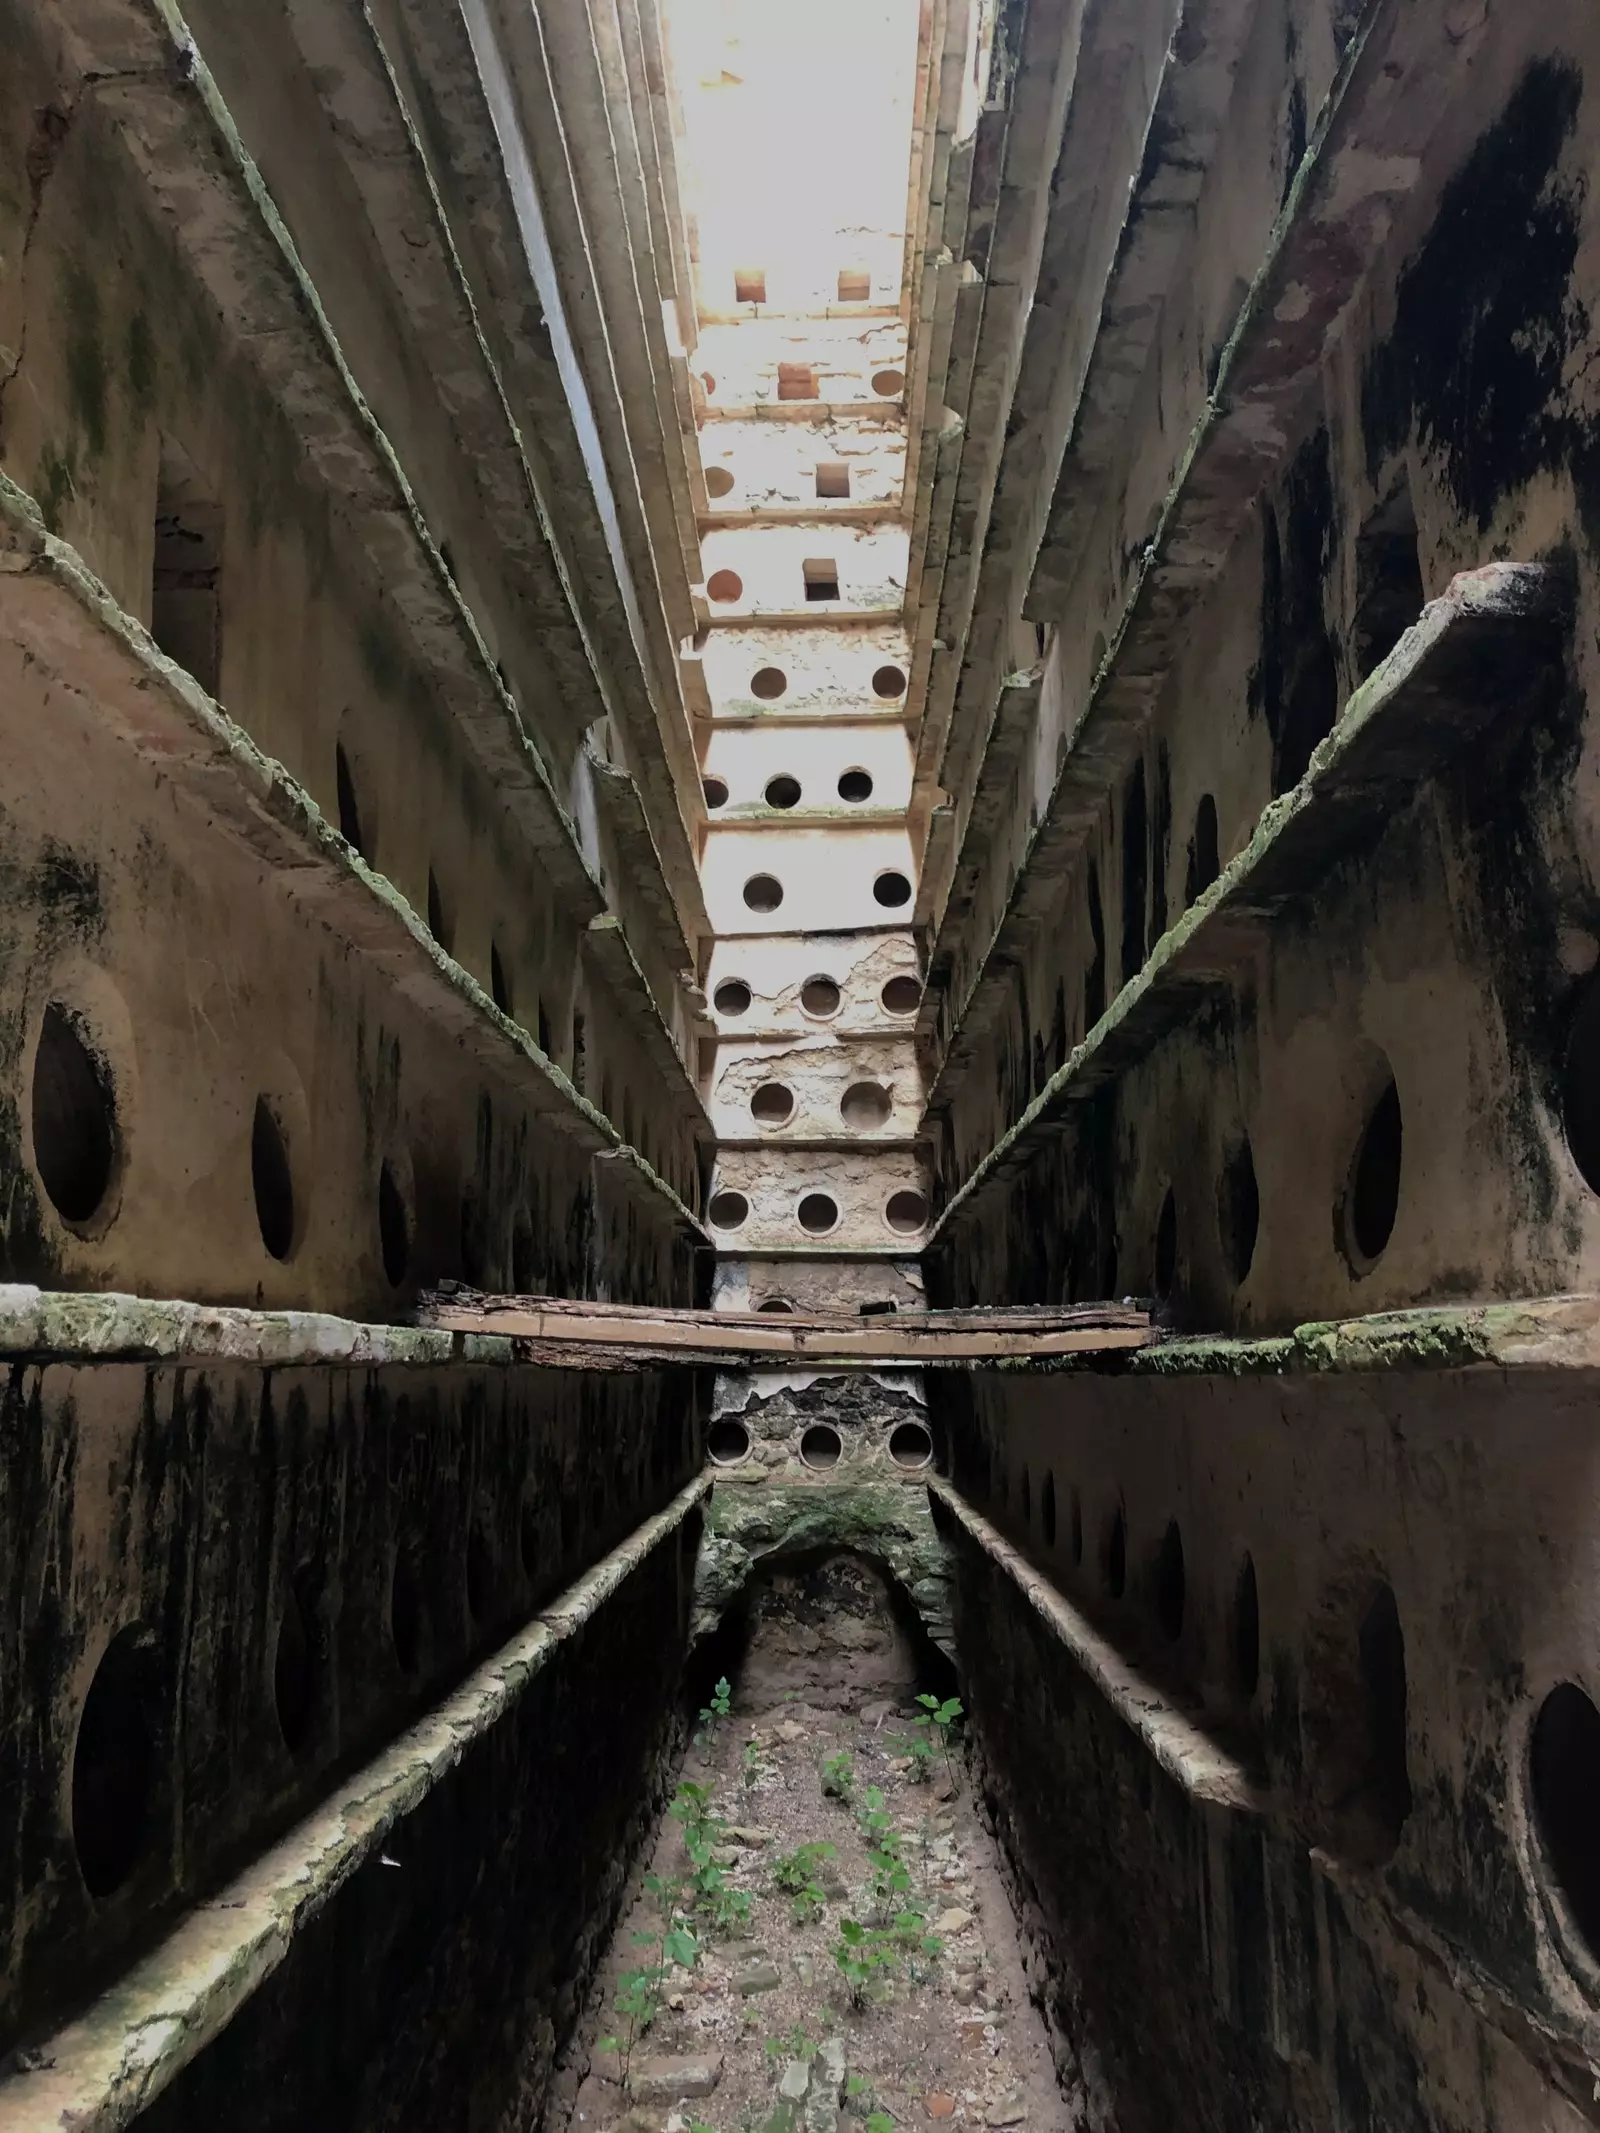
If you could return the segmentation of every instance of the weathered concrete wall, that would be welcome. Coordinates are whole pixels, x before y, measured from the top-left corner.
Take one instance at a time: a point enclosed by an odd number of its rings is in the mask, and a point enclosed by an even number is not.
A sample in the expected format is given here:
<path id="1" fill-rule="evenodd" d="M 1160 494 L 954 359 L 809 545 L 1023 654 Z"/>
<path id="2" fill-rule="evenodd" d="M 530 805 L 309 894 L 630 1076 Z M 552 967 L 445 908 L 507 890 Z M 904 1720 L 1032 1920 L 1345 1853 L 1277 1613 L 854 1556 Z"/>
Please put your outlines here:
<path id="1" fill-rule="evenodd" d="M 605 705 L 570 614 L 530 614 L 484 531 L 504 519 L 460 487 L 467 466 L 425 368 L 391 363 L 405 336 L 379 260 L 351 245 L 361 211 L 328 212 L 349 177 L 283 81 L 242 113 L 247 143 L 158 66 L 163 35 L 144 17 L 113 9 L 89 29 L 72 10 L 43 16 L 20 0 L 7 17 L 7 171 L 0 183 L 0 330 L 8 355 L 0 401 L 0 462 L 133 614 L 317 800 L 323 812 L 431 925 L 441 943 L 565 1070 L 605 1043 L 618 1074 L 630 1075 L 637 1045 L 610 1039 L 609 983 L 585 933 L 615 891 L 672 1042 L 689 1051 L 692 1014 L 680 987 L 688 951 L 638 855 L 650 838 L 620 828 L 579 744 Z M 299 176 L 313 188 L 298 234 L 337 294 L 334 325 L 290 271 L 269 213 L 247 193 L 246 151 L 290 124 L 306 133 Z M 632 1077 L 657 1159 L 692 1187 L 697 1109 L 683 1069 Z M 174 220 L 171 197 L 192 173 L 205 207 Z M 146 67 L 142 87 L 84 79 Z M 34 817 L 49 830 L 56 798 L 40 791 Z M 218 293 L 250 284 L 249 307 Z M 630 1010 L 652 997 L 638 977 Z M 524 530 L 538 516 L 522 496 Z"/>
<path id="2" fill-rule="evenodd" d="M 681 1659 L 694 1548 L 688 1527 L 657 1548 L 583 1630 L 526 1685 L 513 1711 L 480 1738 L 298 1939 L 289 1957 L 219 2037 L 137 2121 L 153 2133 L 209 2127 L 223 2121 L 271 2133 L 318 2123 L 408 2130 L 421 2120 L 533 2133 L 544 2122 L 556 2057 L 575 2020 L 624 1893 L 629 1864 L 660 1811 L 679 1739 L 673 1695 Z"/>
<path id="3" fill-rule="evenodd" d="M 3 1794 L 11 1802 L 1 1891 L 5 2031 L 27 2034 L 103 1978 L 160 1919 L 209 1895 L 228 1872 L 427 1707 L 508 1634 L 672 1497 L 700 1460 L 691 1373 L 563 1374 L 501 1363 L 409 1365 L 403 1355 L 383 1366 L 95 1363 L 14 1364 L 0 1422 L 9 1632 L 1 1649 Z M 425 1813 L 438 1856 L 417 1878 L 442 1923 L 496 1856 L 497 1921 L 479 1933 L 465 1909 L 448 1929 L 456 1963 L 482 1960 L 500 1980 L 548 1959 L 551 1991 L 566 1982 L 564 1939 L 599 1902 L 666 1718 L 686 1598 L 669 1547 L 634 1620 L 632 1599 L 559 1667 L 532 1705 Z M 341 1961 L 349 1926 L 330 1919 L 287 2004 L 347 2001 L 357 2023 L 383 2016 L 382 1965 L 355 1958 L 343 1989 L 322 1965 Z M 374 1866 L 354 1904 L 373 1904 L 409 1990 L 422 1991 L 435 1928 L 401 1928 L 412 1899 Z M 547 1847 L 574 1852 L 551 1937 L 530 1951 L 520 1927 Z M 328 2060 L 303 2066 L 308 2082 L 341 2080 L 368 2057 L 328 2034 Z M 379 2086 L 424 2046 L 400 2023 Z M 162 1309 L 125 1302 L 129 1348 Z M 526 1824 L 510 1812 L 532 1783 Z"/>
<path id="4" fill-rule="evenodd" d="M 1588 1785 L 1576 1742 L 1535 1769 L 1533 1728 L 1563 1682 L 1594 1695 L 1586 1507 L 1593 1493 L 1585 1368 L 1428 1368 L 1448 1330 L 1399 1320 L 1390 1329 L 1391 1368 L 1375 1374 L 1216 1343 L 1155 1353 L 1124 1375 L 929 1377 L 930 1408 L 959 1493 L 1022 1553 L 1014 1574 L 954 1525 L 957 1648 L 998 1814 L 1008 1824 L 1085 2125 L 1161 2126 L 1185 2108 L 1202 2123 L 1480 2128 L 1581 2122 L 1552 2090 L 1586 2104 L 1599 2054 L 1587 1872 L 1576 1871 L 1549 1811 L 1563 1777 Z M 1157 2009 L 1163 2048 L 1148 2048 Z"/>
<path id="5" fill-rule="evenodd" d="M 1027 1185 L 976 1203 L 941 1238 L 946 1299 L 1160 1290 L 1197 1321 L 1255 1327 L 1451 1294 L 1532 1293 L 1588 1281 L 1599 1234 L 1593 1194 L 1566 1143 L 1574 1092 L 1563 1080 L 1595 960 L 1586 712 L 1595 652 L 1585 444 L 1592 424 L 1582 353 L 1595 296 L 1583 170 L 1597 119 L 1576 59 L 1590 31 L 1562 11 L 1463 26 L 1447 123 L 1429 110 L 1419 179 L 1290 413 L 1261 494 L 1243 473 L 1220 503 L 1210 472 L 1214 577 L 1181 628 L 1139 575 L 1159 496 L 1151 451 L 1100 466 L 1097 530 L 1060 601 L 1029 729 L 989 830 L 974 898 L 952 940 L 947 1001 L 963 1001 L 990 941 L 1000 940 L 964 1034 L 933 1079 L 943 1195 L 970 1173 L 1136 974 L 1163 931 L 1252 836 L 1374 663 L 1453 573 L 1497 555 L 1553 559 L 1576 572 L 1577 608 L 1566 701 L 1510 702 L 1489 744 L 1440 772 L 1379 845 L 1275 919 L 1269 952 L 1219 972 L 1213 1000 L 1061 1132 L 1041 1134 Z M 1403 1175 L 1392 1245 L 1352 1267 L 1340 1209 L 1383 1067 L 1393 1073 L 1404 1118 Z M 1427 97 L 1418 54 L 1396 27 L 1394 47 L 1373 46 L 1348 100 L 1376 127 L 1383 56 L 1406 96 Z M 1227 1173 L 1245 1144 L 1253 1156 L 1260 1225 L 1255 1251 L 1227 1264 Z M 1253 391 L 1290 355 L 1264 317 L 1244 329 Z M 1163 345 L 1200 300 L 1181 280 L 1164 299 Z M 1221 198 L 1242 188 L 1236 138 L 1206 177 Z M 1041 822 L 1077 824 L 1040 873 Z M 1169 1186 L 1176 1216 L 1176 1262 L 1156 1245 Z M 1199 391 L 1201 337 L 1189 340 L 1185 390 Z M 1551 352 L 1541 367 L 1524 352 L 1529 333 Z M 1156 431 L 1130 416 L 1127 439 Z"/>

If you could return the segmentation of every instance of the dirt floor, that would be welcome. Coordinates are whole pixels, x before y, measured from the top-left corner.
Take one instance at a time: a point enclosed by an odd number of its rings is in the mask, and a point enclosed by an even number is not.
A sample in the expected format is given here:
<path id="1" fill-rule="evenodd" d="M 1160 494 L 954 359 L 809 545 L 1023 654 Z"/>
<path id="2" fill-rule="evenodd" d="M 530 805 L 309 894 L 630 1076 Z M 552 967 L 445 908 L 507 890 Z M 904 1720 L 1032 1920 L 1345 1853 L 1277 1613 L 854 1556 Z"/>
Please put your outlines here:
<path id="1" fill-rule="evenodd" d="M 931 2122 L 1047 2130 L 1066 2123 L 1040 2019 L 1027 1997 L 1015 1927 L 991 1841 L 972 1803 L 957 1743 L 921 1770 L 910 1750 L 920 1677 L 915 1649 L 881 1577 L 857 1557 L 839 1557 L 772 1579 L 758 1598 L 728 1717 L 712 1719 L 681 1773 L 688 1786 L 706 1788 L 710 1822 L 697 1825 L 697 1800 L 680 1787 L 679 1812 L 663 1823 L 645 1887 L 616 1935 L 567 2078 L 578 2082 L 567 2125 L 584 2133 L 674 2133 L 694 2126 L 735 2133 L 874 2133 Z M 836 1956 L 878 1947 L 890 1957 L 854 1995 Z M 676 1920 L 696 1934 L 694 1964 L 663 1964 L 662 1934 Z M 781 1886 L 781 1866 L 808 1844 L 833 1848 L 810 1859 L 809 1894 Z M 641 1970 L 634 2005 L 660 2001 L 647 2030 L 628 2014 L 628 1972 Z M 686 1837 L 697 1837 L 705 1866 L 698 1890 Z M 846 1920 L 884 1939 L 847 1946 Z"/>

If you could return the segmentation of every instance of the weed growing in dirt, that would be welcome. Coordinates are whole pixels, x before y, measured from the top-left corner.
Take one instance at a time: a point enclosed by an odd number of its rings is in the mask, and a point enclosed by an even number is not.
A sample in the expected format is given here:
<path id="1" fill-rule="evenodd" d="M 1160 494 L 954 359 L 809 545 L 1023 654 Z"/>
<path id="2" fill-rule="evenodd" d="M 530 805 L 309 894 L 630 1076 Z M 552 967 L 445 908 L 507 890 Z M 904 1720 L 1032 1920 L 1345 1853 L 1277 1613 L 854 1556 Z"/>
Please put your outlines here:
<path id="1" fill-rule="evenodd" d="M 952 1787 L 955 1783 L 955 1774 L 950 1755 L 950 1742 L 953 1731 L 964 1715 L 964 1708 L 959 1698 L 941 1700 L 929 1693 L 923 1693 L 916 1698 L 921 1711 L 913 1721 L 913 1726 L 920 1730 L 917 1740 L 911 1744 L 919 1775 L 925 1776 L 935 1754 L 943 1757 Z"/>
<path id="2" fill-rule="evenodd" d="M 798 2059 L 807 2063 L 816 2056 L 821 2044 L 811 2039 L 804 2021 L 796 2021 L 786 2034 L 766 2038 L 764 2046 L 766 2056 L 773 2058 Z"/>
<path id="3" fill-rule="evenodd" d="M 726 1839 L 727 1825 L 714 1813 L 712 1787 L 682 1780 L 670 1810 L 681 1825 L 691 1868 L 687 1881 L 689 1906 L 706 1918 L 714 1932 L 731 1933 L 739 1931 L 747 1921 L 754 1902 L 751 1893 L 731 1886 L 727 1873 L 713 1855 Z"/>
<path id="4" fill-rule="evenodd" d="M 621 1973 L 614 1996 L 614 2009 L 623 2025 L 619 2034 L 600 2039 L 600 2048 L 617 2052 L 622 2082 L 626 2087 L 632 2050 L 653 2024 L 660 2007 L 666 1981 L 674 1967 L 693 1969 L 699 1952 L 696 1937 L 679 1913 L 677 1886 L 656 1875 L 647 1876 L 644 1887 L 659 1905 L 661 1920 L 660 1934 L 636 1933 L 631 1937 L 635 1948 L 651 1950 L 653 1958 Z"/>
<path id="5" fill-rule="evenodd" d="M 857 2012 L 864 2011 L 872 1989 L 879 1981 L 886 1983 L 898 1967 L 899 1960 L 890 1931 L 870 1928 L 847 1916 L 840 1921 L 840 1934 L 832 1949 L 833 1958 L 844 1982 L 850 2007 Z"/>
<path id="6" fill-rule="evenodd" d="M 854 1790 L 854 1768 L 853 1757 L 849 1750 L 841 1750 L 823 1759 L 821 1767 L 821 1787 L 823 1796 L 836 1798 L 848 1805 L 852 1801 Z"/>
<path id="7" fill-rule="evenodd" d="M 745 1743 L 741 1758 L 741 1771 L 743 1784 L 748 1791 L 755 1786 L 762 1770 L 762 1761 L 759 1741 L 753 1737 Z"/>
<path id="8" fill-rule="evenodd" d="M 718 1722 L 729 1717 L 731 1709 L 731 1684 L 727 1677 L 721 1677 L 716 1683 L 709 1702 L 698 1714 L 694 1740 L 695 1746 L 708 1751 L 713 1740 Z"/>
<path id="9" fill-rule="evenodd" d="M 911 1878 L 902 1853 L 902 1841 L 879 1788 L 870 1787 L 857 1814 L 871 1869 L 871 1892 L 874 1909 L 880 1920 L 884 1920 L 898 1908 L 911 1889 Z"/>
<path id="10" fill-rule="evenodd" d="M 775 1885 L 790 1896 L 793 1920 L 798 1925 L 810 1924 L 821 1918 L 825 1909 L 825 1893 L 817 1877 L 823 1861 L 836 1856 L 836 1848 L 831 1842 L 817 1841 L 802 1844 L 774 1861 L 773 1872 Z"/>

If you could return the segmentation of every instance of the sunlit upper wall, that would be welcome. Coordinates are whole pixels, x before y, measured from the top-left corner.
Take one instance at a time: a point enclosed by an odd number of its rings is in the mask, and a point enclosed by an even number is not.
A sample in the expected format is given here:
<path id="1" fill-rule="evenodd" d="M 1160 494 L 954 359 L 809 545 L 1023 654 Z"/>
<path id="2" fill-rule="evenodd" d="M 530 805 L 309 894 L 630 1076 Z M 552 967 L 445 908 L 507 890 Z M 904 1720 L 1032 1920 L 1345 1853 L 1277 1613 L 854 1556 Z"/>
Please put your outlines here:
<path id="1" fill-rule="evenodd" d="M 900 303 L 918 40 L 919 0 L 810 0 L 795 8 L 767 0 L 666 0 L 665 15 L 684 120 L 681 179 L 697 252 L 698 301 L 702 318 L 738 316 L 757 300 L 770 309 L 810 312 L 897 307 Z"/>

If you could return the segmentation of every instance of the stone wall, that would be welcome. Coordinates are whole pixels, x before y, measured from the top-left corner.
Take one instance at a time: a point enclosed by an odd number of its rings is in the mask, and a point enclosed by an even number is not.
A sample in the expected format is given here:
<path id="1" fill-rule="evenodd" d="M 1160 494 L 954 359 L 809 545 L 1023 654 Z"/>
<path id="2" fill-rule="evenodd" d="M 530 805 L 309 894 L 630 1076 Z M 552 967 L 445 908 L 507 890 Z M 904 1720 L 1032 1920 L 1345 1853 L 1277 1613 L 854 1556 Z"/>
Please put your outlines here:
<path id="1" fill-rule="evenodd" d="M 701 1456 L 690 1373 L 579 1374 L 413 1358 L 398 1334 L 389 1360 L 343 1368 L 314 1360 L 336 1321 L 278 1368 L 209 1361 L 13 1364 L 3 1422 L 10 1636 L 4 1647 L 4 1792 L 20 1809 L 9 1828 L 3 1884 L 6 2032 L 35 2032 L 287 1826 L 675 1496 Z M 460 1818 L 476 1786 L 506 1801 L 531 1789 L 541 1802 L 525 1859 L 536 1886 L 543 1846 L 574 1850 L 567 1920 L 538 1953 L 506 1951 L 509 1916 L 487 1936 L 490 1965 L 548 1959 L 560 1985 L 562 1937 L 600 1904 L 670 1712 L 689 1589 L 668 1546 L 627 1591 L 539 1683 L 531 1714 L 508 1718 L 424 1819 L 440 1833 L 436 1902 L 452 1907 L 486 1868 L 473 1843 L 519 1852 L 511 1824 Z M 122 1339 L 159 1340 L 163 1311 L 127 1302 Z M 328 1962 L 345 1928 L 319 1926 Z M 85 1325 L 106 1336 L 105 1312 L 86 1307 Z M 434 1938 L 419 1924 L 402 1964 Z M 452 1928 L 464 1949 L 475 1933 L 465 1913 Z M 295 1990 L 332 1992 L 308 1970 Z"/>

